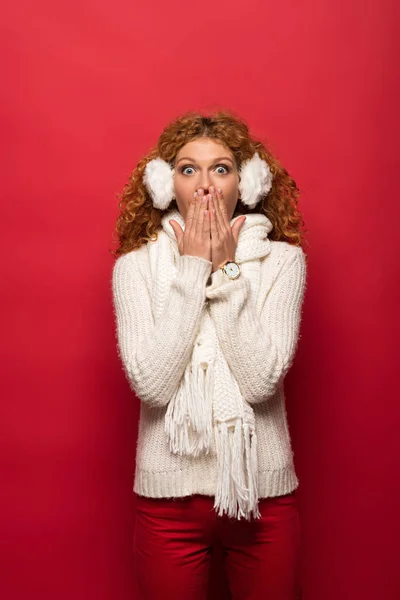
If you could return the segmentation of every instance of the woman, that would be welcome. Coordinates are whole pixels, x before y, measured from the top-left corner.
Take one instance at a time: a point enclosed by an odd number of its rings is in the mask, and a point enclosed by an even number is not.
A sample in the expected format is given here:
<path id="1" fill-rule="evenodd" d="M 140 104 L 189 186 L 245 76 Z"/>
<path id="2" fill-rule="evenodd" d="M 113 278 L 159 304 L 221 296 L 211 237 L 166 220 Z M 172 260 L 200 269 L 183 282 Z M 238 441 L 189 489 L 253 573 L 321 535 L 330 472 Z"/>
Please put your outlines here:
<path id="1" fill-rule="evenodd" d="M 294 600 L 299 592 L 300 526 L 295 494 L 298 485 L 286 415 L 283 381 L 293 361 L 298 341 L 306 279 L 306 256 L 301 246 L 301 216 L 297 208 L 298 188 L 268 147 L 251 136 L 246 122 L 225 110 L 207 117 L 190 111 L 166 126 L 155 148 L 139 162 L 122 194 L 116 230 L 120 240 L 112 280 L 118 352 L 130 386 L 140 400 L 140 417 L 134 486 L 136 496 L 135 563 L 140 598 L 206 599 L 211 552 L 215 541 L 222 544 L 227 578 L 233 599 Z"/>

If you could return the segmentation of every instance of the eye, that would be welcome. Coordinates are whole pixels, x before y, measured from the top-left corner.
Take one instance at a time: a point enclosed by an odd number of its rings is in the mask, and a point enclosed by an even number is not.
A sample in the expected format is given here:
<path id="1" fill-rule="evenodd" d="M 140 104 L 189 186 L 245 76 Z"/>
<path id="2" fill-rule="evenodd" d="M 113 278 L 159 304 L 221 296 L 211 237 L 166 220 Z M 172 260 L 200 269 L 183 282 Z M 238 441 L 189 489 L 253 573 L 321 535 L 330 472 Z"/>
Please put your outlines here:
<path id="1" fill-rule="evenodd" d="M 230 171 L 229 167 L 227 165 L 220 163 L 222 164 L 217 165 L 217 168 L 221 168 L 221 167 L 225 169 L 227 173 Z"/>
<path id="2" fill-rule="evenodd" d="M 229 173 L 231 169 L 226 165 L 221 163 L 216 166 L 216 169 L 223 168 L 227 172 L 223 173 L 218 173 L 221 174 L 221 175 Z M 193 171 L 193 166 L 189 165 L 185 165 L 179 168 L 180 173 L 184 174 L 187 169 L 192 169 Z"/>
<path id="3" fill-rule="evenodd" d="M 185 173 L 183 172 L 187 170 L 185 169 L 192 169 L 193 171 L 193 167 L 191 166 L 184 166 L 180 168 L 180 172 L 183 173 Z"/>

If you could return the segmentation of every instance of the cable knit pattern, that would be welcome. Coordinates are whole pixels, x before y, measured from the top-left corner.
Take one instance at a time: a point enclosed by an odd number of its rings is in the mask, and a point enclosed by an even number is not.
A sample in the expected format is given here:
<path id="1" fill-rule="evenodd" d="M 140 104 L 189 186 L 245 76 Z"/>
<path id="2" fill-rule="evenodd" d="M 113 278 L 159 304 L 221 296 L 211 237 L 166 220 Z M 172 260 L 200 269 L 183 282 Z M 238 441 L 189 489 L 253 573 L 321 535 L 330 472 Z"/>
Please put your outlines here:
<path id="1" fill-rule="evenodd" d="M 138 251 L 131 252 L 118 258 L 114 266 L 113 277 L 114 300 L 118 325 L 118 347 L 120 356 L 132 389 L 141 400 L 151 407 L 161 407 L 166 405 L 178 385 L 193 348 L 205 299 L 205 286 L 211 272 L 211 262 L 185 254 L 180 258 L 177 276 L 172 282 L 167 301 L 162 312 L 154 317 L 151 306 L 151 291 L 148 286 L 144 272 L 148 267 L 146 245 Z"/>
<path id="2" fill-rule="evenodd" d="M 283 380 L 293 362 L 299 337 L 302 304 L 306 285 L 306 263 L 302 248 L 283 242 L 267 240 L 268 252 L 262 251 L 259 260 L 246 262 L 246 257 L 235 257 L 243 260 L 241 277 L 231 281 L 220 270 L 212 274 L 212 263 L 199 257 L 176 254 L 176 273 L 166 294 L 166 301 L 158 306 L 153 303 L 155 291 L 151 276 L 150 251 L 153 242 L 118 258 L 113 268 L 112 283 L 118 353 L 130 386 L 140 400 L 140 417 L 136 459 L 136 469 L 133 488 L 136 493 L 152 497 L 181 497 L 197 493 L 215 496 L 217 468 L 215 443 L 208 454 L 195 457 L 171 453 L 164 429 L 165 415 L 169 402 L 178 388 L 195 346 L 205 334 L 201 329 L 205 310 L 209 311 L 218 339 L 220 349 L 229 368 L 225 376 L 233 377 L 243 397 L 253 410 L 257 435 L 258 493 L 259 498 L 286 494 L 296 488 L 299 482 L 295 472 L 285 406 Z M 171 236 L 172 228 L 163 220 L 163 228 Z M 259 293 L 253 293 L 254 280 Z M 254 272 L 256 262 L 260 267 Z M 221 380 L 216 386 L 224 386 Z"/>
<path id="3" fill-rule="evenodd" d="M 219 340 L 223 348 L 224 354 L 243 394 L 249 404 L 261 403 L 273 395 L 292 364 L 297 344 L 301 313 L 302 298 L 306 274 L 306 266 L 302 248 L 286 245 L 282 248 L 278 264 L 282 265 L 274 278 L 273 287 L 266 297 L 260 318 L 258 318 L 253 299 L 250 293 L 250 283 L 246 277 L 226 281 L 221 270 L 212 274 L 212 285 L 207 288 L 206 297 L 214 301 L 210 305 L 211 315 L 216 326 Z"/>

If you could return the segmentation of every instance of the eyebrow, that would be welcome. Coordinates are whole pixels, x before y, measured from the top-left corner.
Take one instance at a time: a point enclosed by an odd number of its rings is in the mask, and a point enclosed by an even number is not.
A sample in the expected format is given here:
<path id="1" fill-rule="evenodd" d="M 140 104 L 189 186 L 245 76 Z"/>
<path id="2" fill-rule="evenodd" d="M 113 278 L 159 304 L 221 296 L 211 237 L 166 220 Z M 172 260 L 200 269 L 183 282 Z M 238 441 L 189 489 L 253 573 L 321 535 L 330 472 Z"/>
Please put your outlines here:
<path id="1" fill-rule="evenodd" d="M 222 156 L 224 157 L 220 157 L 214 160 L 212 164 L 222 160 L 228 160 L 233 164 L 234 164 L 232 159 L 229 157 Z M 193 158 L 187 157 L 181 157 L 177 162 L 176 164 L 183 160 L 188 160 L 194 163 L 196 163 L 196 162 Z"/>

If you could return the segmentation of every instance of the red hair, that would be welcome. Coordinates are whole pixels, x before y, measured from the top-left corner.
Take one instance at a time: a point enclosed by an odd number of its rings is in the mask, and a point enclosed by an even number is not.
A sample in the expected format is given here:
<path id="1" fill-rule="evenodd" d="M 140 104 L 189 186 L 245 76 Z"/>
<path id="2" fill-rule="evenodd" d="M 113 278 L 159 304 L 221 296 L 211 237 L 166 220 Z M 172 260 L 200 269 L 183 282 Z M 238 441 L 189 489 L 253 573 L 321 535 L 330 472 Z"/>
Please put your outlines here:
<path id="1" fill-rule="evenodd" d="M 253 210 L 239 201 L 237 207 L 241 214 L 258 213 L 265 214 L 273 224 L 273 228 L 269 235 L 270 240 L 282 241 L 301 246 L 304 241 L 304 234 L 301 228 L 304 223 L 298 207 L 299 190 L 295 182 L 266 145 L 252 136 L 247 125 L 243 119 L 226 110 L 220 110 L 209 116 L 204 116 L 197 112 L 190 111 L 180 116 L 166 126 L 161 135 L 156 146 L 150 150 L 148 154 L 141 159 L 132 173 L 121 194 L 116 195 L 120 199 L 118 205 L 120 212 L 116 221 L 115 232 L 118 242 L 118 247 L 110 252 L 117 257 L 138 248 L 149 241 L 157 239 L 157 231 L 161 226 L 161 218 L 168 211 L 158 209 L 153 206 L 151 198 L 143 182 L 143 175 L 147 163 L 154 158 L 159 157 L 172 164 L 180 148 L 189 142 L 201 137 L 215 139 L 230 149 L 235 158 L 238 170 L 243 161 L 249 159 L 257 152 L 268 164 L 273 175 L 272 188 Z M 167 210 L 177 206 L 174 199 Z"/>

